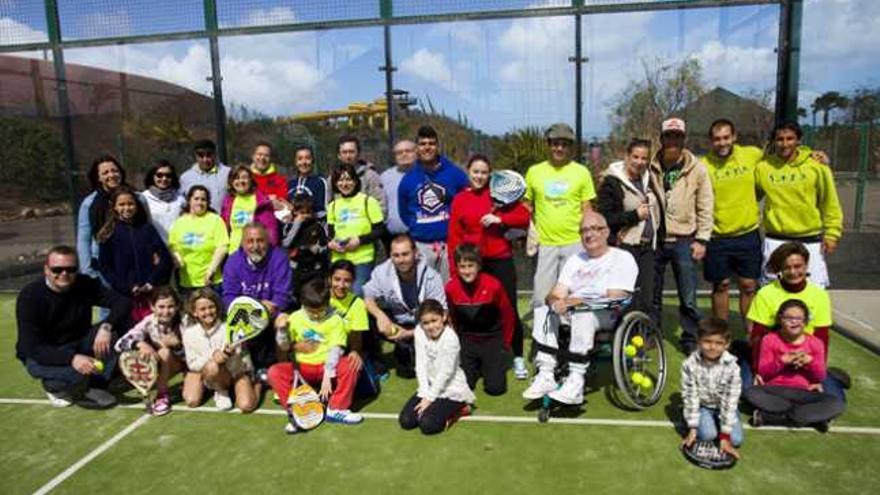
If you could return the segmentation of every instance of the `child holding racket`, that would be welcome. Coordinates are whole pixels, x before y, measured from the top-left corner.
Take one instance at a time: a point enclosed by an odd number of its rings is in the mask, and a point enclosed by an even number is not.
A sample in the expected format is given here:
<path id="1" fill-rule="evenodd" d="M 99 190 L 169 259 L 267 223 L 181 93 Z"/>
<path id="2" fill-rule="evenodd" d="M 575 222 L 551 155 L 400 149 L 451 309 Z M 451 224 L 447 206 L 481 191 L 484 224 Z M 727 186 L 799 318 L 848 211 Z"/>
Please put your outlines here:
<path id="1" fill-rule="evenodd" d="M 168 383 L 171 378 L 185 368 L 185 357 L 181 335 L 181 301 L 176 291 L 171 286 L 160 286 L 150 293 L 150 305 L 152 313 L 139 322 L 117 341 L 115 348 L 116 352 L 136 350 L 145 357 L 151 356 L 159 362 L 159 371 L 156 383 L 157 396 L 151 407 L 152 415 L 161 416 L 171 412 L 171 404 L 168 391 Z"/>
<path id="2" fill-rule="evenodd" d="M 279 345 L 284 352 L 292 349 L 293 362 L 281 362 L 274 365 L 268 370 L 268 381 L 282 402 L 282 407 L 289 412 L 289 422 L 284 429 L 289 433 L 295 433 L 297 429 L 286 401 L 289 396 L 296 368 L 305 381 L 314 386 L 319 386 L 319 394 L 322 400 L 328 401 L 325 419 L 330 422 L 346 424 L 357 424 L 363 421 L 362 416 L 350 410 L 359 372 L 359 368 L 351 357 L 343 354 L 347 343 L 344 319 L 330 309 L 330 289 L 324 279 L 314 279 L 307 282 L 301 289 L 301 309 L 289 314 L 281 313 L 275 321 Z"/>
<path id="3" fill-rule="evenodd" d="M 740 372 L 736 357 L 727 351 L 731 342 L 731 334 L 726 321 L 714 317 L 701 320 L 698 327 L 698 349 L 685 360 L 681 369 L 681 391 L 684 409 L 683 414 L 689 430 L 682 442 L 683 447 L 690 448 L 696 441 L 705 442 L 719 440 L 719 450 L 739 460 L 740 456 L 736 448 L 743 442 L 743 431 L 737 410 L 741 389 Z"/>
<path id="4" fill-rule="evenodd" d="M 188 302 L 188 317 L 184 323 L 182 336 L 188 369 L 183 386 L 183 398 L 188 407 L 198 407 L 201 403 L 205 387 L 214 390 L 214 402 L 218 409 L 229 410 L 233 405 L 229 392 L 231 387 L 235 392 L 235 404 L 243 413 L 252 412 L 257 406 L 257 400 L 250 374 L 252 367 L 250 360 L 239 346 L 233 347 L 226 344 L 225 325 L 221 318 L 222 303 L 219 296 L 210 288 L 198 288 L 192 294 Z"/>
<path id="5" fill-rule="evenodd" d="M 447 325 L 446 313 L 442 305 L 436 300 L 428 299 L 419 306 L 417 315 L 419 323 L 415 330 L 416 374 L 419 389 L 406 403 L 399 415 L 399 423 L 404 430 L 419 428 L 423 434 L 430 435 L 440 433 L 460 416 L 469 412 L 468 404 L 474 404 L 475 396 L 467 384 L 464 373 L 459 364 L 460 345 L 455 331 Z"/>

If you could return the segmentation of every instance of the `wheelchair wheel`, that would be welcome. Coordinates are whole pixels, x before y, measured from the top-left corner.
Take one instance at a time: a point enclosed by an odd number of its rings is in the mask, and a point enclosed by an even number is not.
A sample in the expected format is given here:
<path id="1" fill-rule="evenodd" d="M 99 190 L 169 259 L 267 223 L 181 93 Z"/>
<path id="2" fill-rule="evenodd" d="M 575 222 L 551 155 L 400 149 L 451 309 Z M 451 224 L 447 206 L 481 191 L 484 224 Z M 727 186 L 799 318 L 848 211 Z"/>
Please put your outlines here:
<path id="1" fill-rule="evenodd" d="M 631 311 L 624 316 L 616 328 L 612 353 L 615 382 L 624 404 L 638 410 L 647 408 L 657 403 L 660 399 L 665 386 L 667 371 L 666 356 L 661 333 L 653 323 L 649 316 L 640 311 Z"/>

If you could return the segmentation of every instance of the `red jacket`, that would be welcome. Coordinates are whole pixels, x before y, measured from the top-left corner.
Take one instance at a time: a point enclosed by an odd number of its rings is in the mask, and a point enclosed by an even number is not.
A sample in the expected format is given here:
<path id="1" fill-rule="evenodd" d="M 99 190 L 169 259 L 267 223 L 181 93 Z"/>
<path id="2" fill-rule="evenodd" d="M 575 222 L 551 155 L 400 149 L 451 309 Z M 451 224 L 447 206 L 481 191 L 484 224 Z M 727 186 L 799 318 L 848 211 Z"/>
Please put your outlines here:
<path id="1" fill-rule="evenodd" d="M 460 244 L 469 242 L 475 244 L 484 258 L 495 259 L 509 258 L 513 256 L 511 244 L 504 236 L 509 228 L 528 229 L 531 214 L 520 201 L 501 208 L 494 205 L 490 196 L 488 186 L 476 191 L 469 187 L 456 195 L 452 201 L 447 242 L 450 273 L 455 274 L 454 250 Z M 483 216 L 492 212 L 502 219 L 502 225 L 496 224 L 486 228 L 480 222 Z"/>
<path id="2" fill-rule="evenodd" d="M 472 287 L 468 289 L 458 276 L 452 276 L 446 285 L 445 289 L 450 318 L 453 327 L 460 335 L 478 338 L 492 336 L 501 331 L 505 347 L 509 349 L 512 341 L 515 321 L 514 311 L 503 287 L 499 281 L 490 275 L 480 272 Z"/>
<path id="3" fill-rule="evenodd" d="M 252 167 L 251 169 L 254 182 L 258 190 L 268 197 L 273 195 L 278 199 L 286 199 L 288 196 L 288 184 L 286 178 L 281 174 L 276 171 L 274 165 L 269 168 L 269 173 L 262 174 Z"/>

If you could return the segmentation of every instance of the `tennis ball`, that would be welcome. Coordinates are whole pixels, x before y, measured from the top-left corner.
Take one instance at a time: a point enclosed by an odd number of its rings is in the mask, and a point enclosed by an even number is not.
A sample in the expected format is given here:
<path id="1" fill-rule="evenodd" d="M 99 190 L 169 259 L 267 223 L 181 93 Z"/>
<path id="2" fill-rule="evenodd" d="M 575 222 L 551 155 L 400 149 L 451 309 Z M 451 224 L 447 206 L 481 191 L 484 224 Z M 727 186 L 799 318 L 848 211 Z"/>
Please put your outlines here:
<path id="1" fill-rule="evenodd" d="M 631 337 L 631 344 L 638 348 L 642 347 L 644 344 L 644 340 L 642 336 L 638 335 Z"/>
<path id="2" fill-rule="evenodd" d="M 630 376 L 632 382 L 637 385 L 641 385 L 645 377 L 639 372 L 632 372 Z"/>
<path id="3" fill-rule="evenodd" d="M 103 361 L 96 359 L 93 360 L 93 365 L 98 373 L 103 373 L 104 371 L 104 365 Z"/>
<path id="4" fill-rule="evenodd" d="M 641 387 L 645 389 L 650 389 L 653 387 L 653 383 L 652 379 L 648 376 L 643 375 L 642 380 L 640 384 Z"/>
<path id="5" fill-rule="evenodd" d="M 391 333 L 390 333 L 389 337 L 393 337 L 400 333 L 401 329 L 402 328 L 395 324 L 393 324 L 392 327 Z"/>
<path id="6" fill-rule="evenodd" d="M 624 352 L 627 357 L 633 357 L 637 354 L 637 350 L 635 346 L 631 345 L 626 345 L 624 349 Z"/>

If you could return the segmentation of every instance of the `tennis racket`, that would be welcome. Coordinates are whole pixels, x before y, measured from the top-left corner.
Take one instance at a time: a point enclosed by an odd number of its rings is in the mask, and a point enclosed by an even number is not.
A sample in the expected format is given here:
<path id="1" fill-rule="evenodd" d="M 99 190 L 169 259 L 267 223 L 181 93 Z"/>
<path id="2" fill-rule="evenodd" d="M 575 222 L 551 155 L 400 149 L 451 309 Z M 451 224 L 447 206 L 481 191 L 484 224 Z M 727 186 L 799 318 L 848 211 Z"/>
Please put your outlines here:
<path id="1" fill-rule="evenodd" d="M 122 373 L 126 379 L 143 397 L 147 408 L 151 410 L 152 400 L 152 389 L 158 377 L 158 364 L 156 358 L 151 355 L 142 355 L 139 351 L 133 350 L 122 352 L 119 358 L 119 366 Z"/>
<path id="2" fill-rule="evenodd" d="M 685 458 L 696 466 L 706 469 L 716 470 L 728 469 L 736 465 L 737 459 L 728 453 L 721 451 L 718 445 L 713 441 L 696 441 L 689 447 L 682 447 L 682 452 Z"/>
<path id="3" fill-rule="evenodd" d="M 489 184 L 490 196 L 497 205 L 506 206 L 511 204 L 521 199 L 524 195 L 526 191 L 526 184 L 524 179 L 518 172 L 511 170 L 498 170 L 491 173 Z"/>
<path id="4" fill-rule="evenodd" d="M 228 309 L 226 320 L 226 343 L 232 347 L 239 346 L 244 342 L 254 338 L 260 334 L 268 325 L 269 321 L 269 315 L 267 310 L 259 301 L 247 296 L 239 296 L 232 301 Z"/>
<path id="5" fill-rule="evenodd" d="M 321 424 L 324 418 L 324 407 L 317 392 L 304 380 L 298 371 L 294 368 L 292 386 L 287 399 L 287 404 L 295 424 L 298 429 L 305 430 L 310 430 L 315 428 Z"/>

